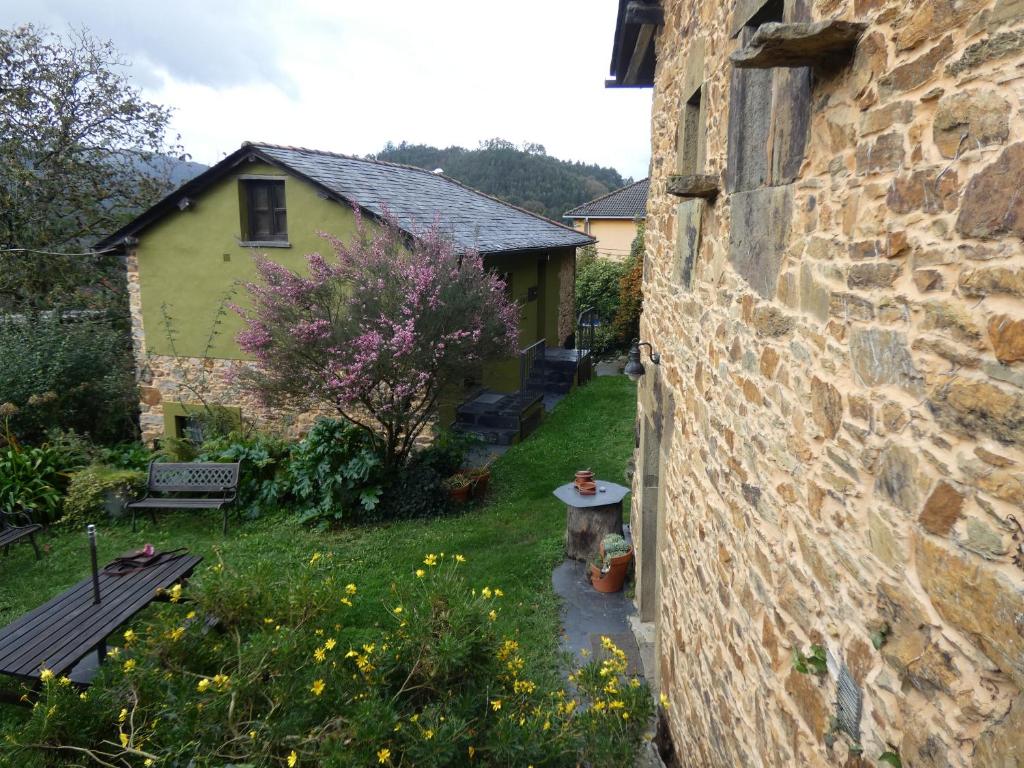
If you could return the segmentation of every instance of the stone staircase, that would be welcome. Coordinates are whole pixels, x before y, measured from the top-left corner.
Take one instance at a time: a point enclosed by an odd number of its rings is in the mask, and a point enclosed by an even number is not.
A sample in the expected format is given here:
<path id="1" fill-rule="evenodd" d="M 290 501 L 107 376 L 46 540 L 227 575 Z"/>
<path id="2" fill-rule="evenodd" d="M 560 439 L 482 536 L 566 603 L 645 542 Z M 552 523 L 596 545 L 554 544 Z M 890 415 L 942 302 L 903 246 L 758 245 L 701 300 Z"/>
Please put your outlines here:
<path id="1" fill-rule="evenodd" d="M 548 349 L 543 359 L 538 359 L 534 364 L 525 385 L 526 397 L 520 397 L 520 392 L 501 393 L 486 389 L 477 392 L 457 407 L 453 430 L 477 434 L 486 443 L 494 445 L 511 445 L 526 437 L 540 425 L 545 409 L 545 395 L 563 396 L 569 393 L 576 381 L 577 367 L 577 350 Z"/>

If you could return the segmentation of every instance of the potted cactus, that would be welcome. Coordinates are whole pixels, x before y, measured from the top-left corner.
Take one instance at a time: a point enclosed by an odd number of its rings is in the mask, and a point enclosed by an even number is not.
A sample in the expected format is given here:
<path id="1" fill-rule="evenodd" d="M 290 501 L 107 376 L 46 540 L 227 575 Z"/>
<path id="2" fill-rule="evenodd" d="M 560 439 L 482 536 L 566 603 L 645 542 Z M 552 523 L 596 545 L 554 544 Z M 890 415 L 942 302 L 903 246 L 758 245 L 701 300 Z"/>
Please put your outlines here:
<path id="1" fill-rule="evenodd" d="M 599 555 L 591 565 L 591 582 L 595 589 L 600 592 L 611 593 L 621 591 L 633 554 L 632 548 L 620 534 L 608 534 L 602 539 Z"/>

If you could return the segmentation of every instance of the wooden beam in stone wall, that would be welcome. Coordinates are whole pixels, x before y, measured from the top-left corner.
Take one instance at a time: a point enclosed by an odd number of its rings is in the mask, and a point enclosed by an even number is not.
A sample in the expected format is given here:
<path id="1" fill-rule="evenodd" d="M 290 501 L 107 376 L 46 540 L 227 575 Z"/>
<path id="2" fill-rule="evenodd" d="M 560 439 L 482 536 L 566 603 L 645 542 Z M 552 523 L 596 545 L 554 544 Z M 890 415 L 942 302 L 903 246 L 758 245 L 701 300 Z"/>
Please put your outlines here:
<path id="1" fill-rule="evenodd" d="M 781 67 L 833 66 L 845 64 L 852 56 L 858 41 L 867 27 L 865 23 L 834 20 L 809 23 L 766 23 L 760 26 L 745 47 L 733 53 L 730 58 L 737 68 L 767 69 Z"/>

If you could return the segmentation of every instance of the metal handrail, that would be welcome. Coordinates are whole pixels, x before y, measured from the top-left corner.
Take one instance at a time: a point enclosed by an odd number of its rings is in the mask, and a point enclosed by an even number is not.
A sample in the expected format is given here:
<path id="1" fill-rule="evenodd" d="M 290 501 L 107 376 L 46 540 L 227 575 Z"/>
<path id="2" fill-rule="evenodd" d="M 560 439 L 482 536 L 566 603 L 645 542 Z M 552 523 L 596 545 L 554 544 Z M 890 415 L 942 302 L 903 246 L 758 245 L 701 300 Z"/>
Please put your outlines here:
<path id="1" fill-rule="evenodd" d="M 520 366 L 520 405 L 521 411 L 528 403 L 528 396 L 529 384 L 537 367 L 538 362 L 543 362 L 545 358 L 546 340 L 542 339 L 520 351 L 519 356 Z"/>
<path id="2" fill-rule="evenodd" d="M 576 347 L 577 357 L 577 361 L 582 360 L 584 349 L 588 354 L 592 352 L 594 345 L 595 326 L 600 320 L 597 310 L 593 307 L 587 307 L 579 313 L 577 320 Z"/>

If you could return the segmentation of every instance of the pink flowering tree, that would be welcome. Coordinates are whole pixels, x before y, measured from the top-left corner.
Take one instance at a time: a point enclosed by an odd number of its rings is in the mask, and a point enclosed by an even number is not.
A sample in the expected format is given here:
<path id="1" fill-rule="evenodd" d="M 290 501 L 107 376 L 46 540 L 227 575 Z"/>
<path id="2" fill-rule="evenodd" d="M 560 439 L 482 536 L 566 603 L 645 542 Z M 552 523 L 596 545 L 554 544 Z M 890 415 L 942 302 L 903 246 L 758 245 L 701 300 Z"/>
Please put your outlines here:
<path id="1" fill-rule="evenodd" d="M 343 417 L 377 436 L 383 445 L 385 466 L 392 468 L 401 464 L 436 411 L 439 395 L 458 386 L 482 361 L 508 356 L 516 350 L 519 312 L 498 276 L 484 269 L 482 257 L 477 252 L 459 253 L 436 225 L 410 239 L 393 221 L 367 227 L 357 213 L 357 234 L 350 244 L 324 234 L 334 253 L 331 259 L 316 253 L 307 256 L 308 274 L 294 272 L 262 256 L 255 259 L 260 281 L 246 285 L 252 300 L 252 309 L 235 308 L 247 323 L 237 339 L 243 350 L 254 357 L 257 364 L 239 373 L 268 404 L 297 406 L 315 401 L 329 404 Z"/>

